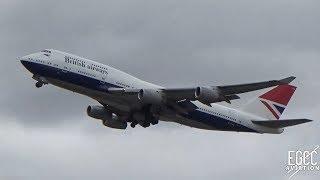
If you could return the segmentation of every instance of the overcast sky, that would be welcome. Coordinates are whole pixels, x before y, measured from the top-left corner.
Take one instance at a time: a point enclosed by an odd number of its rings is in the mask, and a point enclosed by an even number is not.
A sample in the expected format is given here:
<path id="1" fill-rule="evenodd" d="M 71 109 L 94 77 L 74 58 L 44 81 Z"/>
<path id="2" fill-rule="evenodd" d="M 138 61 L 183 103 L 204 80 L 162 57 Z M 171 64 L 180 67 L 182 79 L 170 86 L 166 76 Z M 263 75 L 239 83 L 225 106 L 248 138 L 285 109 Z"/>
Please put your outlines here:
<path id="1" fill-rule="evenodd" d="M 288 179 L 285 169 L 288 150 L 311 149 L 320 144 L 319 134 L 320 100 L 319 62 L 320 58 L 320 2 L 316 0 L 271 0 L 267 1 L 253 0 L 163 0 L 159 1 L 141 0 L 72 1 L 14 0 L 0 0 L 0 56 L 1 60 L 0 73 L 1 90 L 0 99 L 0 179 L 7 179 L 97 179 L 199 179 Z M 171 123 L 164 123 L 145 129 L 140 127 L 123 131 L 106 128 L 98 121 L 87 117 L 85 110 L 87 106 L 98 103 L 88 98 L 50 85 L 36 90 L 30 75 L 15 58 L 45 49 L 50 48 L 68 52 L 113 66 L 145 80 L 167 87 L 179 87 L 201 85 L 222 85 L 283 78 L 294 74 L 298 79 L 294 82 L 298 89 L 289 107 L 285 112 L 283 118 L 309 118 L 317 121 L 287 129 L 283 135 L 267 135 L 199 130 Z M 255 92 L 244 95 L 234 106 L 239 107 L 262 92 Z M 301 173 L 295 178 L 306 180 L 319 179 L 320 172 L 315 173 Z"/>

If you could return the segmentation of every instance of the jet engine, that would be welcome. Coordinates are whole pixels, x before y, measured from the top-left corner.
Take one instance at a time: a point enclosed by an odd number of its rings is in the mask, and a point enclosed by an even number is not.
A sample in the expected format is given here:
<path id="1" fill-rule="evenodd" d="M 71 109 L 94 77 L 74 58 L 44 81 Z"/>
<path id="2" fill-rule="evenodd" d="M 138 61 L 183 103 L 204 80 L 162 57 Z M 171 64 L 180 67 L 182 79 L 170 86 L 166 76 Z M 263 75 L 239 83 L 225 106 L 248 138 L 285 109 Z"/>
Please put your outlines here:
<path id="1" fill-rule="evenodd" d="M 119 117 L 115 114 L 109 111 L 105 108 L 102 106 L 88 106 L 87 109 L 87 115 L 93 118 L 102 120 L 104 125 L 111 128 L 120 129 L 126 129 L 127 125 L 127 122 L 124 121 L 119 119 Z"/>
<path id="2" fill-rule="evenodd" d="M 155 104 L 159 105 L 162 104 L 163 100 L 163 97 L 161 91 L 153 89 L 141 89 L 138 94 L 138 100 L 143 104 Z"/>
<path id="3" fill-rule="evenodd" d="M 195 99 L 196 99 L 201 102 L 205 104 L 208 104 L 216 102 L 226 101 L 227 99 L 220 91 L 219 89 L 211 87 L 197 87 L 195 93 Z"/>

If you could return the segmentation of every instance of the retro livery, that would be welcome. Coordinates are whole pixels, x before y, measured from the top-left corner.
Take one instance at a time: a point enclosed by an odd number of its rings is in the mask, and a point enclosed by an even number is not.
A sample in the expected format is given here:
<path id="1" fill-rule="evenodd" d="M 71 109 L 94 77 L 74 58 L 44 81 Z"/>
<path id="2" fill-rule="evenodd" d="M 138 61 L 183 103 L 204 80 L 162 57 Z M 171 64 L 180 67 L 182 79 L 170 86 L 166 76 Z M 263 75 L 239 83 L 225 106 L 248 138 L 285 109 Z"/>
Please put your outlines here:
<path id="1" fill-rule="evenodd" d="M 105 126 L 118 129 L 126 129 L 129 122 L 132 128 L 139 124 L 144 127 L 157 124 L 159 120 L 179 123 L 188 126 L 202 129 L 211 130 L 244 132 L 267 133 L 278 134 L 283 132 L 283 128 L 312 121 L 307 119 L 294 119 L 278 120 L 284 111 L 296 89 L 296 87 L 289 85 L 296 77 L 290 77 L 280 80 L 275 80 L 255 83 L 221 86 L 212 86 L 181 88 L 166 88 L 146 82 L 109 66 L 86 59 L 72 54 L 50 49 L 47 49 L 42 51 L 18 58 L 27 70 L 31 72 L 36 81 L 36 87 L 39 88 L 46 84 L 50 84 L 85 95 L 96 100 L 101 105 L 88 106 L 87 111 L 88 116 L 101 120 Z M 234 109 L 217 104 L 219 102 L 230 102 L 239 98 L 238 94 L 273 87 L 273 89 L 260 96 L 241 109 Z"/>

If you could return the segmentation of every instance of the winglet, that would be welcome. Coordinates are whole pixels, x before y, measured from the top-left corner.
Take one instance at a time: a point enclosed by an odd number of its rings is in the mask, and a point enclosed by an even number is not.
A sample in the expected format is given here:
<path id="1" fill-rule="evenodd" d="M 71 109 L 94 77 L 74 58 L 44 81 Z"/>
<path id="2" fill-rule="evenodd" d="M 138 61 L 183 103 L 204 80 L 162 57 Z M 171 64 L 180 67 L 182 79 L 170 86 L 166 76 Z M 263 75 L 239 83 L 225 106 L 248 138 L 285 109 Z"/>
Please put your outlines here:
<path id="1" fill-rule="evenodd" d="M 289 77 L 278 81 L 284 84 L 288 84 L 292 82 L 292 81 L 296 79 L 296 77 L 292 76 Z"/>

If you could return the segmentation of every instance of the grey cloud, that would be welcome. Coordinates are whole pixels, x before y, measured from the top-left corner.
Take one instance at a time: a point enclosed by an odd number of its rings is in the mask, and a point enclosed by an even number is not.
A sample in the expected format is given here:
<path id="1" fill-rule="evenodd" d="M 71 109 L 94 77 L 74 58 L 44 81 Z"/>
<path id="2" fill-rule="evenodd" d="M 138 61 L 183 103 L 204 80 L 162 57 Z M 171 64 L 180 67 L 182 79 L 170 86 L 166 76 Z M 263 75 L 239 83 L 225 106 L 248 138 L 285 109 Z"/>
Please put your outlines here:
<path id="1" fill-rule="evenodd" d="M 298 77 L 294 83 L 298 86 L 297 94 L 283 116 L 289 118 L 305 117 L 317 120 L 319 116 L 319 83 L 317 79 L 320 54 L 319 38 L 320 24 L 319 2 L 312 0 L 300 1 L 296 0 L 260 1 L 247 0 L 239 1 L 188 1 L 175 0 L 153 1 L 143 0 L 75 1 L 5 0 L 0 2 L 0 43 L 1 53 L 0 80 L 1 84 L 0 107 L 0 176 L 10 179 L 44 177 L 53 179 L 57 177 L 65 179 L 94 177 L 101 180 L 111 176 L 117 179 L 137 179 L 158 178 L 191 179 L 196 178 L 251 179 L 286 179 L 284 168 L 286 161 L 286 152 L 291 149 L 302 148 L 310 148 L 319 143 L 317 136 L 318 121 L 288 130 L 285 134 L 278 136 L 214 132 L 193 129 L 170 123 L 162 123 L 158 126 L 147 129 L 140 128 L 123 132 L 105 128 L 100 123 L 87 117 L 85 113 L 85 106 L 96 103 L 88 98 L 50 86 L 40 89 L 35 89 L 30 75 L 15 58 L 45 48 L 51 48 L 69 52 L 113 66 L 145 80 L 169 87 L 178 87 L 208 84 L 213 85 L 241 83 L 279 78 L 294 75 Z M 257 96 L 259 92 L 242 95 L 242 99 L 234 104 L 238 107 L 244 104 L 253 96 Z M 316 179 L 317 174 L 304 174 L 296 179 Z"/>

